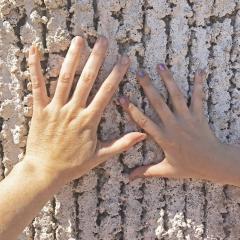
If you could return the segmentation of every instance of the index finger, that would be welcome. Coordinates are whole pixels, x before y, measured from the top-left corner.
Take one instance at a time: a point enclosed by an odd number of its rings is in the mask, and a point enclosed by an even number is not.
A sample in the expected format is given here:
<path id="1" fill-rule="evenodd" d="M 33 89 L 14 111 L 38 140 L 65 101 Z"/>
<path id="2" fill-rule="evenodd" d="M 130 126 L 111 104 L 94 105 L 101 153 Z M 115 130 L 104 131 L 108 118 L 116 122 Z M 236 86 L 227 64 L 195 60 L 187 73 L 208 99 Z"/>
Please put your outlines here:
<path id="1" fill-rule="evenodd" d="M 125 112 L 126 111 L 132 119 L 139 127 L 143 129 L 159 144 L 163 143 L 163 140 L 164 138 L 162 129 L 157 125 L 149 118 L 134 105 L 133 103 L 129 102 L 128 98 L 125 96 L 121 96 L 123 97 L 120 97 L 119 101 Z"/>
<path id="2" fill-rule="evenodd" d="M 100 88 L 96 95 L 92 101 L 89 105 L 89 109 L 90 107 L 96 115 L 101 116 L 102 113 L 114 94 L 117 89 L 120 82 L 123 78 L 129 66 L 130 62 L 129 58 L 126 56 L 122 56 L 114 67 L 112 71 Z"/>
<path id="3" fill-rule="evenodd" d="M 30 72 L 30 76 L 32 85 L 32 89 L 33 99 L 34 108 L 39 107 L 44 107 L 46 106 L 48 102 L 48 98 L 46 88 L 44 78 L 41 69 L 39 53 L 37 47 L 33 45 L 30 49 L 29 52 L 29 56 L 28 63 Z"/>

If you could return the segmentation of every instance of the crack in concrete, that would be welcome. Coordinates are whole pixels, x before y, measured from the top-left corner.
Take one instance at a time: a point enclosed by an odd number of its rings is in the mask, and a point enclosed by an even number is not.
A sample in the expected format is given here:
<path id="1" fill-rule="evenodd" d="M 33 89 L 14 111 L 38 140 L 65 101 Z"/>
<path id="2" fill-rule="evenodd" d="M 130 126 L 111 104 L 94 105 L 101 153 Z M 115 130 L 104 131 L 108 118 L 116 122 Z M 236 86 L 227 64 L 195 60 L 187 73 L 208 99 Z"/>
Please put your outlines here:
<path id="1" fill-rule="evenodd" d="M 68 15 L 66 20 L 66 24 L 68 32 L 69 33 L 71 38 L 75 37 L 74 36 L 72 33 L 73 29 L 71 25 L 72 25 L 72 20 L 74 13 L 72 10 L 71 12 L 72 2 L 71 0 L 67 0 L 67 9 Z"/>
<path id="2" fill-rule="evenodd" d="M 1 173 L 1 178 L 4 179 L 5 177 L 5 173 L 4 175 L 5 171 L 5 167 L 3 163 L 4 153 L 4 151 L 2 141 L 0 137 L 0 164 L 2 172 Z M 0 118 L 0 135 L 1 133 L 4 120 L 1 116 Z M 1 102 L 0 104 L 1 106 Z"/>
<path id="3" fill-rule="evenodd" d="M 48 65 L 49 53 L 45 50 L 47 50 L 47 35 L 48 33 L 47 24 L 42 23 L 42 34 L 41 38 L 44 50 L 44 55 L 43 53 L 44 60 L 41 61 L 41 66 L 43 71 L 43 75 L 46 76 Z M 41 12 L 42 16 L 46 16 L 49 20 L 49 14 L 45 4 L 44 0 L 42 0 L 41 8 Z M 47 79 L 46 77 L 46 87 L 48 96 L 50 97 L 50 79 Z"/>
<path id="4" fill-rule="evenodd" d="M 226 209 L 226 212 L 224 213 L 222 213 L 223 223 L 223 228 L 225 236 L 224 236 L 223 240 L 227 240 L 230 236 L 231 230 L 230 232 L 230 228 L 227 224 L 227 219 L 229 215 L 228 205 L 227 202 L 228 198 L 227 191 L 227 186 L 226 184 L 223 188 L 224 197 L 225 197 L 224 205 Z"/>
<path id="5" fill-rule="evenodd" d="M 204 197 L 203 210 L 203 217 L 204 221 L 202 222 L 203 226 L 203 232 L 201 236 L 202 236 L 202 239 L 206 239 L 207 237 L 207 225 L 206 221 L 207 217 L 207 207 L 208 203 L 207 196 L 207 192 L 206 183 L 203 183 L 201 191 L 202 191 Z"/>
<path id="6" fill-rule="evenodd" d="M 94 29 L 96 30 L 97 33 L 99 21 L 98 6 L 98 2 L 97 0 L 93 0 L 92 3 L 93 8 L 94 12 L 93 21 L 94 25 Z"/>
<path id="7" fill-rule="evenodd" d="M 142 56 L 139 54 L 136 55 L 138 64 L 140 68 L 145 68 L 144 59 L 146 51 L 146 35 L 147 37 L 146 28 L 146 24 L 147 6 L 149 5 L 147 0 L 145 0 L 143 1 L 142 10 L 142 18 L 143 16 L 142 23 L 142 30 L 141 28 L 142 35 L 141 42 L 143 45 L 144 53 L 143 51 L 143 56 Z M 141 104 L 141 108 L 145 114 L 146 108 L 145 110 L 146 105 L 145 98 L 146 97 L 142 87 L 140 85 L 139 88 L 141 95 L 142 100 Z M 138 200 L 141 204 L 142 203 L 144 199 L 146 185 L 143 179 L 141 187 L 139 189 L 142 193 L 142 198 Z M 146 157 L 146 144 L 145 140 L 142 144 L 141 149 L 141 153 L 144 160 Z M 146 213 L 146 208 L 142 206 L 141 219 L 142 226 L 143 224 L 144 217 Z M 140 231 L 140 233 L 143 240 L 144 238 L 144 232 L 145 228 L 143 226 Z"/>
<path id="8" fill-rule="evenodd" d="M 82 195 L 76 192 L 73 192 L 74 205 L 75 211 L 75 221 L 74 232 L 76 239 L 81 239 L 79 238 L 81 231 L 81 230 L 79 226 L 79 221 L 80 223 L 79 216 L 79 210 L 80 212 L 79 206 L 79 202 L 78 204 L 79 196 Z M 79 185 L 79 180 L 77 179 L 73 181 L 73 189 L 77 189 L 78 183 Z"/>

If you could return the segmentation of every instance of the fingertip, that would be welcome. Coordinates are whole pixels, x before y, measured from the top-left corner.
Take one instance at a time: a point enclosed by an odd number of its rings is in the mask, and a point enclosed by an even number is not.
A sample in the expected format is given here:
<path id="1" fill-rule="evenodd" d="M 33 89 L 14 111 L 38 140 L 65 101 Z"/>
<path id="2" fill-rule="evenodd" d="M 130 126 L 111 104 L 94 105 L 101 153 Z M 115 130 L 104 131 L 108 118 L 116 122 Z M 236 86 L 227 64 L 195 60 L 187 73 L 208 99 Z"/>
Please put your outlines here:
<path id="1" fill-rule="evenodd" d="M 37 50 L 35 45 L 32 45 L 29 50 L 29 55 L 35 55 Z"/>
<path id="2" fill-rule="evenodd" d="M 136 76 L 137 80 L 139 81 L 140 85 L 144 87 L 144 86 L 149 84 L 150 83 L 150 79 L 149 75 L 143 70 L 141 69 L 137 71 Z"/>
<path id="3" fill-rule="evenodd" d="M 140 133 L 140 135 L 138 139 L 138 141 L 142 141 L 146 139 L 147 138 L 147 134 L 143 133 Z"/>
<path id="4" fill-rule="evenodd" d="M 136 73 L 137 78 L 142 79 L 146 76 L 146 72 L 142 69 L 138 69 Z"/>
<path id="5" fill-rule="evenodd" d="M 77 45 L 82 45 L 84 42 L 84 38 L 80 36 L 76 36 L 72 39 L 72 43 L 76 44 Z"/>
<path id="6" fill-rule="evenodd" d="M 157 64 L 157 68 L 156 66 L 158 72 L 160 73 L 166 71 L 167 70 L 167 66 L 163 63 Z"/>
<path id="7" fill-rule="evenodd" d="M 130 58 L 126 55 L 121 55 L 118 60 L 118 63 L 121 65 L 126 66 L 130 65 Z"/>
<path id="8" fill-rule="evenodd" d="M 199 68 L 196 72 L 196 76 L 198 76 L 202 78 L 202 79 L 206 78 L 207 74 L 207 69 L 205 68 L 201 69 L 203 68 Z"/>
<path id="9" fill-rule="evenodd" d="M 98 39 L 96 43 L 98 43 L 102 45 L 103 47 L 107 48 L 108 46 L 108 40 L 105 36 L 101 35 L 98 37 Z"/>
<path id="10" fill-rule="evenodd" d="M 127 96 L 120 96 L 118 99 L 120 104 L 123 108 L 124 109 L 126 110 L 129 106 L 129 100 Z"/>

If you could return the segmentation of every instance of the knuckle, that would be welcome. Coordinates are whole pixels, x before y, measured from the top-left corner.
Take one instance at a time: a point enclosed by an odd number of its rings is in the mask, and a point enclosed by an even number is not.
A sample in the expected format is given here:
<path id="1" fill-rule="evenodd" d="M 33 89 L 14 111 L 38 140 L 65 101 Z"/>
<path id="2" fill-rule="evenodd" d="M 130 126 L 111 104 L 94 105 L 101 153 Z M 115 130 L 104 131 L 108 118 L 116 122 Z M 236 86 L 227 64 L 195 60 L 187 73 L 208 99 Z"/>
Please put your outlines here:
<path id="1" fill-rule="evenodd" d="M 180 91 L 175 87 L 173 87 L 172 90 L 172 96 L 176 99 L 178 99 L 182 97 L 182 95 Z"/>
<path id="2" fill-rule="evenodd" d="M 149 79 L 140 79 L 139 81 L 141 85 L 145 88 L 149 88 L 151 85 L 151 83 Z"/>
<path id="3" fill-rule="evenodd" d="M 115 74 L 122 77 L 126 72 L 127 71 L 126 66 L 129 66 L 126 64 L 122 64 L 118 62 L 115 66 L 114 68 L 114 72 L 117 73 Z"/>
<path id="4" fill-rule="evenodd" d="M 162 102 L 158 101 L 159 102 L 156 102 L 157 109 L 161 115 L 165 115 L 166 117 L 169 116 L 168 112 L 166 108 Z"/>
<path id="5" fill-rule="evenodd" d="M 33 77 L 31 78 L 32 82 L 31 80 L 32 89 L 36 89 L 40 88 L 40 83 L 37 79 L 36 77 Z"/>
<path id="6" fill-rule="evenodd" d="M 143 128 L 145 128 L 147 126 L 148 122 L 148 120 L 146 118 L 142 117 L 143 118 L 139 118 L 138 122 L 140 127 Z"/>
<path id="7" fill-rule="evenodd" d="M 32 59 L 29 59 L 28 63 L 29 67 L 32 67 L 36 65 L 37 64 L 36 60 Z"/>
<path id="8" fill-rule="evenodd" d="M 62 74 L 61 73 L 60 79 L 59 79 L 61 83 L 68 83 L 66 84 L 70 83 L 71 79 L 71 74 L 66 72 Z"/>
<path id="9" fill-rule="evenodd" d="M 86 71 L 88 72 L 84 73 L 83 78 L 83 80 L 86 84 L 87 83 L 93 82 L 91 81 L 95 78 L 95 74 L 91 71 Z"/>
<path id="10" fill-rule="evenodd" d="M 114 89 L 116 88 L 114 84 L 110 83 L 105 83 L 104 85 L 104 89 L 106 93 L 110 93 L 116 90 Z"/>

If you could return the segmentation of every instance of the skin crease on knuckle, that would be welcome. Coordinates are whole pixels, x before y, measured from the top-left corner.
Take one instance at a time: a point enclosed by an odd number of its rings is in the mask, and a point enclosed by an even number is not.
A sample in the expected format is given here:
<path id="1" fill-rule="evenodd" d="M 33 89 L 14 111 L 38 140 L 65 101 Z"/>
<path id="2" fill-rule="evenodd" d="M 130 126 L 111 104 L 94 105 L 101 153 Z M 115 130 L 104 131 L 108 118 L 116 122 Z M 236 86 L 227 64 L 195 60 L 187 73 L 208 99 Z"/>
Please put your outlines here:
<path id="1" fill-rule="evenodd" d="M 69 84 L 71 80 L 71 73 L 65 72 L 60 76 L 59 80 L 60 78 L 61 83 L 65 84 Z"/>
<path id="2" fill-rule="evenodd" d="M 89 69 L 88 69 L 84 75 L 83 78 L 85 84 L 88 85 L 90 82 L 91 84 L 92 79 L 96 78 L 95 77 L 95 75 L 93 71 Z"/>

